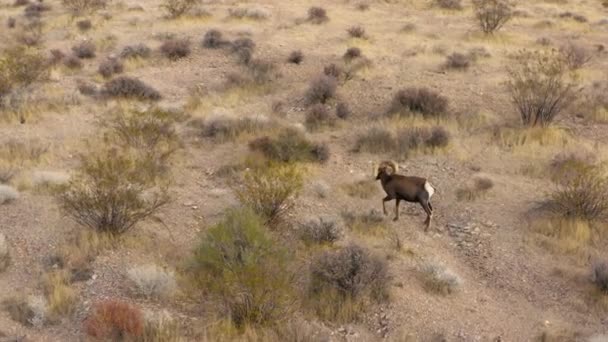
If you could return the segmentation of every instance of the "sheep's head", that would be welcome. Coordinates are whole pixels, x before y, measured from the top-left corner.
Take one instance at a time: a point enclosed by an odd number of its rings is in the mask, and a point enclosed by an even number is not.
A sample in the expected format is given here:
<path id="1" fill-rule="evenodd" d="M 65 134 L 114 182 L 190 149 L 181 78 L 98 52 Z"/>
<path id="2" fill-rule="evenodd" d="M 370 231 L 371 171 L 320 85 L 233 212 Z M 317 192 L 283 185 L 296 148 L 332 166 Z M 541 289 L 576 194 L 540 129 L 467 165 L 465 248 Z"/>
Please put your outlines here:
<path id="1" fill-rule="evenodd" d="M 396 173 L 398 168 L 396 163 L 392 161 L 384 161 L 379 164 L 379 165 L 377 169 L 377 173 L 376 180 L 380 180 L 382 175 L 384 174 L 386 175 L 390 175 Z"/>

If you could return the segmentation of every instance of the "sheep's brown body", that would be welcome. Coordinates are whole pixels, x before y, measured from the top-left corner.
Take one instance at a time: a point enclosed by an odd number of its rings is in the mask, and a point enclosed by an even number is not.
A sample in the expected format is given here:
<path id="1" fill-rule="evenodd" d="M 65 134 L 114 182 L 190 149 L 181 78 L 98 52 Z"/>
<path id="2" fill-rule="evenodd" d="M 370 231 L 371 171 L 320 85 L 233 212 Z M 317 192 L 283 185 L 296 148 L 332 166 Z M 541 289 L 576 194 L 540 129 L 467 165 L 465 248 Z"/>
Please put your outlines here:
<path id="1" fill-rule="evenodd" d="M 420 203 L 427 215 L 425 222 L 426 230 L 430 227 L 433 208 L 430 200 L 434 192 L 433 188 L 428 181 L 424 178 L 412 176 L 407 176 L 395 174 L 397 168 L 395 164 L 390 162 L 384 162 L 379 167 L 376 179 L 381 181 L 381 184 L 387 196 L 382 199 L 383 211 L 386 216 L 388 214 L 386 210 L 385 203 L 394 199 L 396 202 L 394 221 L 399 220 L 399 205 L 401 200 Z"/>

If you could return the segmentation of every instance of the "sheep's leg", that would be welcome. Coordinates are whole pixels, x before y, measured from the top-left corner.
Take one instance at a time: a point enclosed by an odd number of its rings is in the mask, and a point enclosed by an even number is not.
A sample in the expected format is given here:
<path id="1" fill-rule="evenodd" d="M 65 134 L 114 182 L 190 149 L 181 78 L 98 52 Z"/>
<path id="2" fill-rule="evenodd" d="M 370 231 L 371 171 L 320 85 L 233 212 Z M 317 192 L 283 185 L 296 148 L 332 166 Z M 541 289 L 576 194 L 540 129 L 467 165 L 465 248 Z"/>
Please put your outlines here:
<path id="1" fill-rule="evenodd" d="M 428 205 L 432 213 L 433 209 L 434 210 L 432 205 L 430 201 L 428 201 Z"/>
<path id="2" fill-rule="evenodd" d="M 388 215 L 388 213 L 385 206 L 385 202 L 392 200 L 392 197 L 389 195 L 386 196 L 386 197 L 382 199 L 382 203 L 383 211 L 384 215 Z"/>
<path id="3" fill-rule="evenodd" d="M 425 221 L 425 231 L 426 231 L 430 228 L 432 216 L 432 211 L 429 205 L 429 202 L 424 200 L 421 200 L 420 203 L 427 215 L 427 217 Z"/>
<path id="4" fill-rule="evenodd" d="M 398 197 L 396 200 L 395 215 L 395 216 L 393 220 L 393 221 L 397 221 L 399 218 L 399 208 L 400 200 Z"/>

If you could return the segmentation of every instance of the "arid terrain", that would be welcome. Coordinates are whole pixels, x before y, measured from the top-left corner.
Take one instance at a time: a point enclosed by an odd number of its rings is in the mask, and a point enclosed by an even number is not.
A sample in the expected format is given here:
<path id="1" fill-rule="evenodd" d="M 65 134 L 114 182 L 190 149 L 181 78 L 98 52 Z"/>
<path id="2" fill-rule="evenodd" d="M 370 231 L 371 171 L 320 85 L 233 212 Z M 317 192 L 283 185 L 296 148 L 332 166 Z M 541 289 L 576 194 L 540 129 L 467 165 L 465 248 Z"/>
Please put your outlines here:
<path id="1" fill-rule="evenodd" d="M 485 0 L 324 0 L 175 1 L 155 0 L 0 0 L 0 341 L 608 341 L 608 42 L 608 1 L 599 0 Z M 399 221 L 393 221 L 395 201 L 386 202 L 387 216 L 382 213 L 383 186 L 376 178 L 380 161 L 397 162 L 399 174 L 423 177 L 434 187 L 432 226 L 425 232 L 425 213 L 420 204 L 401 202 Z M 166 5 L 193 4 L 182 9 Z"/>

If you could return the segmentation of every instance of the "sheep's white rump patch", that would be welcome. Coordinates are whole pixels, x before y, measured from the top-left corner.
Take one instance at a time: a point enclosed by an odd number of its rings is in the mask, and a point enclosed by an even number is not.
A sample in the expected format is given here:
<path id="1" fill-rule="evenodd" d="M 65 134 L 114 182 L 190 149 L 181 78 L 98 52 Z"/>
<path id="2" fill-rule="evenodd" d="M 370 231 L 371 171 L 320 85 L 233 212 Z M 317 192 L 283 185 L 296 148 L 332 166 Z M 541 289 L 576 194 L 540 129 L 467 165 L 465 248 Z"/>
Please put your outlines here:
<path id="1" fill-rule="evenodd" d="M 435 190 L 427 180 L 424 185 L 425 190 L 428 192 L 429 196 L 429 201 L 435 192 Z"/>

